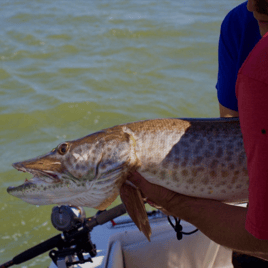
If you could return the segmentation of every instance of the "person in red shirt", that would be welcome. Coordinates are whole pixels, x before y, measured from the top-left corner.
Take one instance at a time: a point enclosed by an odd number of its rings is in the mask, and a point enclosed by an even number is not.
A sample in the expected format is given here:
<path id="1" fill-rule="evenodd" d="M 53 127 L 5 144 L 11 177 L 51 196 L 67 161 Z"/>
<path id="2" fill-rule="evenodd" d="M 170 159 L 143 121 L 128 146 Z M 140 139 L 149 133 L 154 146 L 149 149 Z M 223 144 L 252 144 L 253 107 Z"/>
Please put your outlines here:
<path id="1" fill-rule="evenodd" d="M 268 239 L 268 152 L 268 67 L 268 34 L 267 32 L 251 52 L 242 66 L 239 71 L 236 86 L 236 94 L 238 101 L 239 116 L 247 159 L 247 164 L 250 181 L 249 192 L 249 202 L 246 223 L 246 229 L 258 239 Z"/>
<path id="2" fill-rule="evenodd" d="M 195 226 L 212 240 L 219 244 L 237 251 L 263 259 L 268 260 L 268 135 L 268 32 L 268 16 L 261 13 L 255 12 L 254 16 L 258 21 L 263 37 L 257 44 L 251 52 L 242 66 L 238 74 L 236 86 L 236 93 L 238 101 L 238 108 L 245 149 L 247 157 L 247 163 L 250 181 L 249 188 L 249 204 L 247 208 L 232 206 L 216 201 L 190 197 L 179 194 L 148 182 L 137 173 L 128 179 L 139 188 L 144 196 L 149 200 L 149 204 L 162 209 L 166 214 L 175 216 L 189 222 Z M 221 116 L 229 114 L 233 117 L 232 111 L 225 110 L 224 106 L 221 112 Z M 266 7 L 268 3 L 266 0 L 258 0 Z M 257 1 L 249 0 L 251 3 Z"/>

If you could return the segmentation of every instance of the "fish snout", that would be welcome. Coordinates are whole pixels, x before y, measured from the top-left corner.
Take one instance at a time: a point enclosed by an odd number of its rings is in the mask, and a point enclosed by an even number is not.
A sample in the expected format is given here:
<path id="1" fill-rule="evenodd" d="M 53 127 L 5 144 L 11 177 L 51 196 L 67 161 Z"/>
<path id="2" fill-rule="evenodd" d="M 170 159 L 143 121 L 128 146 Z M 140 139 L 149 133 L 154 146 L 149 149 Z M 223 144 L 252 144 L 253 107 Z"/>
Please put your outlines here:
<path id="1" fill-rule="evenodd" d="M 24 165 L 23 166 L 23 162 L 15 162 L 17 163 L 13 163 L 12 166 L 19 171 L 26 172 L 26 169 Z"/>

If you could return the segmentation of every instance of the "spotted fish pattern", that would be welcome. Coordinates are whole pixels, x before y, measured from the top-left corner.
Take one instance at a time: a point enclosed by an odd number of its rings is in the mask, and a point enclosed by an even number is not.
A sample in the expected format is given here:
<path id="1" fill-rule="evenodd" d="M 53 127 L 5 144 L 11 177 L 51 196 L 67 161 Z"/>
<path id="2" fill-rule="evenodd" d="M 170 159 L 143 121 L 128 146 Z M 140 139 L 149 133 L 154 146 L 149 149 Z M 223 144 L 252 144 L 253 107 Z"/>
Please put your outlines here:
<path id="1" fill-rule="evenodd" d="M 248 174 L 246 166 L 246 157 L 243 145 L 242 136 L 238 119 L 197 119 L 177 120 L 168 119 L 151 122 L 155 127 L 150 127 L 140 128 L 135 138 L 137 141 L 137 155 L 143 165 L 137 171 L 149 181 L 179 193 L 186 195 L 204 198 L 208 198 L 232 203 L 247 201 L 248 195 Z M 148 135 L 154 137 L 153 139 L 147 139 Z"/>
<path id="2" fill-rule="evenodd" d="M 92 207 L 100 209 L 104 209 L 113 202 L 118 195 L 121 187 L 131 173 L 137 171 L 150 182 L 182 194 L 196 197 L 213 199 L 229 203 L 244 202 L 248 200 L 248 175 L 246 167 L 246 157 L 238 118 L 216 118 L 214 119 L 158 119 L 141 121 L 115 126 L 73 141 L 69 141 L 62 143 L 46 155 L 13 164 L 16 169 L 33 174 L 33 178 L 28 180 L 20 186 L 7 188 L 9 193 L 29 203 L 40 205 L 45 204 L 66 204 Z"/>

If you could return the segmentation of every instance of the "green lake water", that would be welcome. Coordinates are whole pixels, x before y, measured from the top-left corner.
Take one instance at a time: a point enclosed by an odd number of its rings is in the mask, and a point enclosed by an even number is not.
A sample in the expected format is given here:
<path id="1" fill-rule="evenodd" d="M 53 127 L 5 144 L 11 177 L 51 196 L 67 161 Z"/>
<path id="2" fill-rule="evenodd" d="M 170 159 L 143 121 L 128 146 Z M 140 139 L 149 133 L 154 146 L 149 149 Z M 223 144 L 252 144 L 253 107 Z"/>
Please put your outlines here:
<path id="1" fill-rule="evenodd" d="M 104 128 L 128 122 L 146 119 L 173 117 L 219 117 L 215 86 L 217 78 L 217 48 L 221 22 L 228 11 L 242 2 L 237 0 L 219 1 L 215 0 L 159 1 L 146 0 L 126 1 L 122 0 L 106 1 L 92 1 L 12 0 L 1 0 L 0 9 L 0 174 L 0 263 L 6 262 L 20 252 L 58 233 L 50 223 L 51 206 L 37 207 L 26 203 L 7 194 L 6 187 L 21 184 L 29 175 L 19 172 L 12 168 L 12 163 L 40 155 L 49 151 L 62 141 L 75 139 Z M 46 253 L 17 267 L 47 267 L 50 261 Z M 86 208 L 87 216 L 95 215 L 96 210 Z"/>

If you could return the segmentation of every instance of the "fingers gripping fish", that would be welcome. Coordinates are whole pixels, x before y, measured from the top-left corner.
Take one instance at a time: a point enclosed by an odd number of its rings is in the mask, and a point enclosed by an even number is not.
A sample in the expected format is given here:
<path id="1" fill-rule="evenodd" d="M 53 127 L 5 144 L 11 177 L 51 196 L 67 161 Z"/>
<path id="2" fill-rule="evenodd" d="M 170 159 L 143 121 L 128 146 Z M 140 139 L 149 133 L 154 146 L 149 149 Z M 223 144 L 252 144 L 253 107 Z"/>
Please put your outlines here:
<path id="1" fill-rule="evenodd" d="M 119 194 L 129 214 L 139 228 L 149 239 L 151 231 L 141 196 L 139 190 L 126 185 L 127 178 L 132 172 L 137 171 L 150 182 L 182 194 L 196 197 L 213 199 L 228 203 L 243 202 L 248 199 L 248 176 L 246 166 L 246 158 L 238 119 L 231 118 L 221 118 L 217 119 L 159 119 L 136 122 L 120 125 L 97 132 L 79 139 L 62 143 L 50 152 L 42 156 L 13 164 L 17 170 L 30 173 L 34 176 L 18 187 L 10 187 L 6 190 L 11 194 L 29 203 L 37 205 L 56 204 L 65 204 L 79 206 L 85 206 L 100 209 L 105 209 L 114 201 Z"/>

